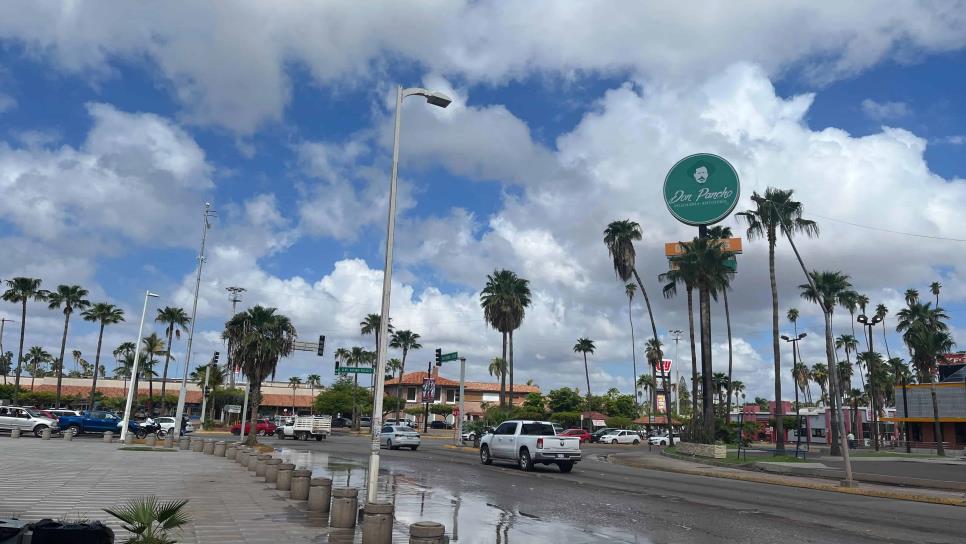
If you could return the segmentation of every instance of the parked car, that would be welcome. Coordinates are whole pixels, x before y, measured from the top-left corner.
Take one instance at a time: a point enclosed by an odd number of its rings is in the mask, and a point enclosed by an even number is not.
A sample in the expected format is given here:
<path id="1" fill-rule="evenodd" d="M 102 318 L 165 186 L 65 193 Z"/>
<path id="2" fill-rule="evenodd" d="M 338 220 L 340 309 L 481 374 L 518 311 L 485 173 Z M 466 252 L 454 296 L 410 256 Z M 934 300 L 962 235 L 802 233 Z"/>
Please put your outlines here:
<path id="1" fill-rule="evenodd" d="M 384 425 L 401 425 L 410 427 L 415 428 L 417 422 L 413 419 L 403 418 L 400 419 L 390 418 L 384 421 Z"/>
<path id="2" fill-rule="evenodd" d="M 332 418 L 329 416 L 300 416 L 286 421 L 285 424 L 276 428 L 275 433 L 279 439 L 290 438 L 297 440 L 308 440 L 312 438 L 320 441 L 326 438 L 331 433 L 332 425 Z"/>
<path id="3" fill-rule="evenodd" d="M 600 438 L 605 435 L 611 432 L 619 430 L 615 428 L 603 428 L 599 429 L 591 434 L 591 442 L 600 442 Z"/>
<path id="4" fill-rule="evenodd" d="M 668 438 L 666 434 L 660 435 L 649 438 L 649 443 L 652 445 L 664 446 L 668 446 L 669 442 Z M 672 436 L 673 443 L 676 444 L 680 442 L 680 436 L 675 432 Z"/>
<path id="5" fill-rule="evenodd" d="M 166 434 L 173 431 L 175 424 L 175 417 L 163 417 L 154 418 L 155 423 L 157 423 Z M 190 433 L 195 431 L 195 427 L 189 420 L 182 430 L 184 434 Z"/>
<path id="6" fill-rule="evenodd" d="M 414 451 L 420 446 L 421 442 L 419 433 L 409 426 L 401 425 L 387 425 L 382 427 L 379 436 L 380 446 L 384 446 L 390 449 L 398 449 L 401 447 L 409 448 Z"/>
<path id="7" fill-rule="evenodd" d="M 563 426 L 557 423 L 553 423 L 552 425 L 556 434 L 558 435 L 563 434 L 564 430 Z"/>
<path id="8" fill-rule="evenodd" d="M 61 430 L 71 430 L 75 436 L 87 432 L 95 432 L 102 433 L 106 431 L 120 432 L 123 419 L 110 412 L 99 410 L 83 412 L 80 415 L 67 415 L 59 417 L 58 423 Z M 139 425 L 132 420 L 128 424 L 128 428 L 129 432 L 137 432 Z"/>
<path id="9" fill-rule="evenodd" d="M 362 416 L 364 417 L 360 417 L 360 427 L 371 427 L 371 417 L 367 416 Z"/>
<path id="10" fill-rule="evenodd" d="M 591 434 L 587 430 L 578 428 L 572 428 L 557 434 L 564 436 L 574 436 L 579 438 L 581 443 L 591 442 Z"/>
<path id="11" fill-rule="evenodd" d="M 636 445 L 641 443 L 641 438 L 636 431 L 628 430 L 615 430 L 602 436 L 599 440 L 599 442 L 607 444 L 632 444 Z"/>
<path id="12" fill-rule="evenodd" d="M 58 431 L 58 421 L 44 416 L 40 412 L 29 408 L 8 406 L 0 406 L 0 429 L 11 431 L 14 429 L 19 429 L 23 432 L 32 432 L 35 436 L 40 437 L 45 429 L 51 429 L 52 433 Z"/>
<path id="13" fill-rule="evenodd" d="M 50 413 L 53 417 L 54 420 L 62 416 L 78 416 L 82 415 L 82 412 L 77 410 L 64 409 L 50 408 L 52 409 L 43 410 L 44 414 Z"/>
<path id="14" fill-rule="evenodd" d="M 259 436 L 263 436 L 275 434 L 277 426 L 266 419 L 257 421 L 255 428 L 255 434 Z M 241 435 L 241 427 L 240 423 L 236 423 L 231 429 L 230 432 L 235 435 Z M 245 423 L 245 431 L 246 437 L 251 431 L 251 423 L 247 420 Z"/>
<path id="15" fill-rule="evenodd" d="M 451 429 L 453 428 L 452 424 L 447 423 L 446 421 L 441 420 L 438 420 L 430 422 L 429 428 L 434 429 Z"/>
<path id="16" fill-rule="evenodd" d="M 495 461 L 513 461 L 525 472 L 533 469 L 534 464 L 556 464 L 562 473 L 569 473 L 581 458 L 579 437 L 555 436 L 552 424 L 548 422 L 523 420 L 504 421 L 492 434 L 487 434 L 481 439 L 480 458 L 482 463 L 488 465 Z"/>
<path id="17" fill-rule="evenodd" d="M 347 428 L 351 427 L 352 423 L 350 419 L 345 418 L 341 417 L 336 417 L 332 419 L 332 428 Z"/>

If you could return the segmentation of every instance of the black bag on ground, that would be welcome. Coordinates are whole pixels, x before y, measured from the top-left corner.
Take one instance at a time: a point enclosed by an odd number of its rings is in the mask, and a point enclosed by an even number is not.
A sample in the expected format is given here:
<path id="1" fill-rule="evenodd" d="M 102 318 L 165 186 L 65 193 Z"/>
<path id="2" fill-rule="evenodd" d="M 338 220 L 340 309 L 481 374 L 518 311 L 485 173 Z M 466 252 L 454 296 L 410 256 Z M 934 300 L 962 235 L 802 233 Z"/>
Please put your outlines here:
<path id="1" fill-rule="evenodd" d="M 30 525 L 32 531 L 31 544 L 114 544 L 114 532 L 100 521 L 86 523 L 60 523 L 46 518 Z"/>

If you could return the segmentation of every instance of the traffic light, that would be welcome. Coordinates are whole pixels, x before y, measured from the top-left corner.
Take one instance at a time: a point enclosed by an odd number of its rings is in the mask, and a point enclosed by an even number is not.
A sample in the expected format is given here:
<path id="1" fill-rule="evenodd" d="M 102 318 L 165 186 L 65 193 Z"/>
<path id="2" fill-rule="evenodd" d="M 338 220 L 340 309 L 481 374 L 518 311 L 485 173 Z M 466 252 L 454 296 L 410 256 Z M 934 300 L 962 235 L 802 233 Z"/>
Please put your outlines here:
<path id="1" fill-rule="evenodd" d="M 320 334 L 319 338 L 317 355 L 321 357 L 321 355 L 322 357 L 324 352 L 325 336 Z"/>
<path id="2" fill-rule="evenodd" d="M 217 351 L 215 351 L 213 357 L 212 363 L 213 365 L 217 365 L 219 360 L 220 353 Z"/>
<path id="3" fill-rule="evenodd" d="M 437 366 L 441 366 L 442 360 L 442 353 L 441 348 L 436 348 L 435 353 L 435 361 Z"/>
<path id="4" fill-rule="evenodd" d="M 213 389 L 209 386 L 205 386 L 204 388 L 204 392 L 203 393 L 205 397 L 208 397 L 211 393 L 211 389 Z"/>

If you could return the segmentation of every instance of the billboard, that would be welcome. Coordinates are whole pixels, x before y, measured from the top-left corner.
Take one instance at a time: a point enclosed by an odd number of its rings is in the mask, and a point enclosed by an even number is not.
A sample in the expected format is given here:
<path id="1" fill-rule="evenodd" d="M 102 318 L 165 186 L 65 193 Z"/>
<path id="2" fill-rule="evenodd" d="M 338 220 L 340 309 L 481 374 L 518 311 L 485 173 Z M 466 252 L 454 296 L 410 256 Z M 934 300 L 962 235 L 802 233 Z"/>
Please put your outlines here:
<path id="1" fill-rule="evenodd" d="M 431 403 L 435 401 L 435 396 L 436 386 L 435 379 L 431 378 L 424 378 L 422 389 L 422 402 L 427 403 Z"/>

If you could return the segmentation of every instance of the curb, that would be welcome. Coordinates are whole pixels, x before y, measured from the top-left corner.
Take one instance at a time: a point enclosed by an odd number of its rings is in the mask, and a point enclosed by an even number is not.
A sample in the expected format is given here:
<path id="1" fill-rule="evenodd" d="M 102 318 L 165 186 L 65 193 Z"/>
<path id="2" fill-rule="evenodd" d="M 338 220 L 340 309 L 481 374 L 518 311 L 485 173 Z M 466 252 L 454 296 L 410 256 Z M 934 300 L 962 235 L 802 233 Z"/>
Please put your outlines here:
<path id="1" fill-rule="evenodd" d="M 445 444 L 447 445 L 443 445 L 443 448 L 448 449 L 461 451 L 474 452 L 478 452 L 478 449 L 476 448 L 465 446 L 458 446 L 450 444 Z"/>

